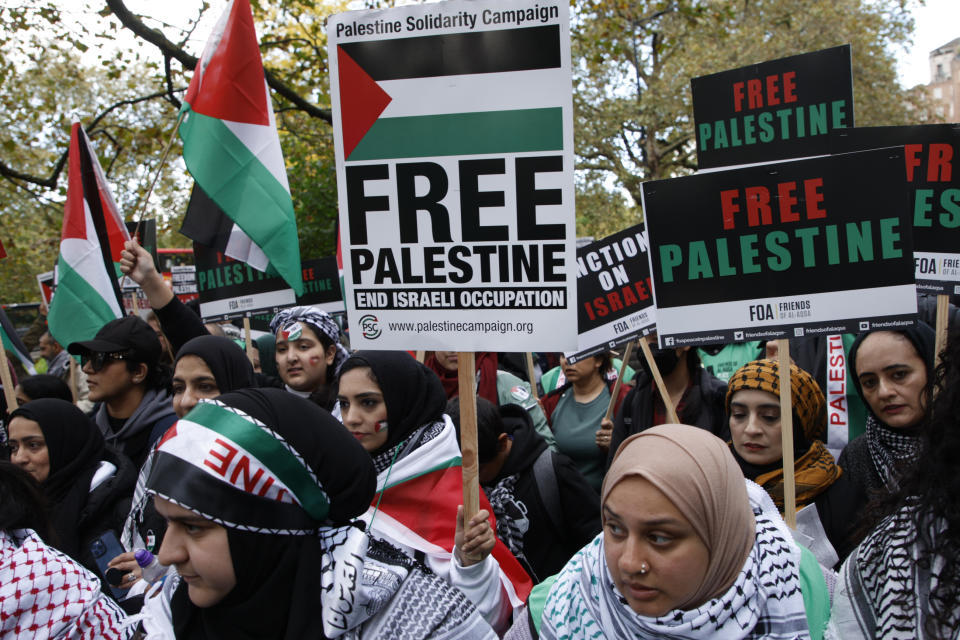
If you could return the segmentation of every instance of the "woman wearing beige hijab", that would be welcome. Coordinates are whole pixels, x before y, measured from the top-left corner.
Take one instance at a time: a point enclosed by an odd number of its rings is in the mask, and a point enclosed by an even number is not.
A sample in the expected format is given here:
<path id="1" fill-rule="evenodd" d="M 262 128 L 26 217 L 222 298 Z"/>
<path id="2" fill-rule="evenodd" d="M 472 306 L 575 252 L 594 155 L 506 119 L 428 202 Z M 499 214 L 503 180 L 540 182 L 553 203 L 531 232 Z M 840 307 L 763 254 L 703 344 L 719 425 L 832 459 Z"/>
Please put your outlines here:
<path id="1" fill-rule="evenodd" d="M 725 442 L 702 429 L 683 425 L 661 425 L 626 439 L 619 447 L 601 490 L 603 532 L 570 560 L 552 585 L 539 613 L 531 603 L 530 617 L 511 631 L 512 637 L 575 638 L 678 638 L 772 639 L 821 638 L 829 613 L 829 593 L 824 574 L 811 554 L 796 545 L 769 496 L 757 484 L 745 481 Z"/>

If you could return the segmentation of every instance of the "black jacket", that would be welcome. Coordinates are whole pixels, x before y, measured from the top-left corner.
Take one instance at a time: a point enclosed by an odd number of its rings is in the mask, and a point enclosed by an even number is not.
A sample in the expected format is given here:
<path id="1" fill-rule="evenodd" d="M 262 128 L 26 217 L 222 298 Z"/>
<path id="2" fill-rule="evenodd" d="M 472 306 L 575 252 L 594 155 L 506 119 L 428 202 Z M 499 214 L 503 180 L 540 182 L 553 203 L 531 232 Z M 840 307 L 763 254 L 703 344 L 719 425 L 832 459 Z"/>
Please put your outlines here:
<path id="1" fill-rule="evenodd" d="M 568 457 L 549 450 L 543 438 L 535 431 L 528 413 L 516 404 L 501 405 L 500 410 L 507 432 L 512 432 L 512 448 L 498 476 L 484 489 L 488 496 L 495 495 L 495 487 L 507 478 L 516 475 L 511 499 L 505 502 L 493 497 L 498 534 L 508 526 L 513 535 L 500 535 L 501 538 L 519 538 L 511 549 L 536 583 L 558 572 L 573 555 L 600 532 L 600 511 L 599 498 Z M 548 500 L 540 490 L 534 470 L 535 463 L 545 451 L 550 456 L 556 485 L 551 493 L 557 497 L 557 504 L 547 505 Z"/>
<path id="2" fill-rule="evenodd" d="M 135 466 L 125 455 L 107 447 L 104 453 L 104 460 L 116 466 L 116 470 L 112 476 L 89 493 L 86 504 L 81 512 L 76 526 L 80 543 L 79 557 L 75 559 L 100 577 L 103 583 L 103 592 L 108 595 L 111 593 L 99 568 L 91 549 L 94 541 L 107 531 L 112 531 L 118 540 L 125 520 L 129 511 L 138 472 Z"/>
<path id="3" fill-rule="evenodd" d="M 683 398 L 684 407 L 679 416 L 682 423 L 705 429 L 727 441 L 731 438 L 725 413 L 725 400 L 727 385 L 709 372 L 701 368 L 696 379 Z M 620 444 L 629 436 L 643 431 L 653 426 L 653 389 L 651 377 L 641 370 L 635 380 L 635 384 L 615 417 L 607 463 L 608 467 Z"/>

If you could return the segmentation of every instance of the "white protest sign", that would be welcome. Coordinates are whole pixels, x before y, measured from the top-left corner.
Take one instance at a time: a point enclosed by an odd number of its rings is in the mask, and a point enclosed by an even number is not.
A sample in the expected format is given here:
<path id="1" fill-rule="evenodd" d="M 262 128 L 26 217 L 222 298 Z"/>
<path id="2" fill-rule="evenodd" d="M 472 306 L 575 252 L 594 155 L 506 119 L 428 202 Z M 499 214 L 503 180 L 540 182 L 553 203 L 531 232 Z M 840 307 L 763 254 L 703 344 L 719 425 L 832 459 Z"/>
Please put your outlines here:
<path id="1" fill-rule="evenodd" d="M 459 1 L 338 14 L 327 22 L 346 302 L 352 345 L 360 348 L 530 351 L 575 349 L 577 345 L 573 132 L 568 4 L 560 2 Z"/>

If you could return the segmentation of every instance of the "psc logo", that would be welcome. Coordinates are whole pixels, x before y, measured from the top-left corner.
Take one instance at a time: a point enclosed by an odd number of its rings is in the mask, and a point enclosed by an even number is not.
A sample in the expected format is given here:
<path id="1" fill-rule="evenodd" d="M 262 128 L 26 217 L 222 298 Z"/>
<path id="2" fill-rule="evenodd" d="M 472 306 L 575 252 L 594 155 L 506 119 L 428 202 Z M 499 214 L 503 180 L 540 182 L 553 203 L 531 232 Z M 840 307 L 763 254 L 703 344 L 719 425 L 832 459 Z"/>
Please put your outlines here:
<path id="1" fill-rule="evenodd" d="M 375 315 L 369 314 L 360 317 L 360 326 L 363 337 L 372 340 L 378 338 L 382 333 L 378 319 Z"/>

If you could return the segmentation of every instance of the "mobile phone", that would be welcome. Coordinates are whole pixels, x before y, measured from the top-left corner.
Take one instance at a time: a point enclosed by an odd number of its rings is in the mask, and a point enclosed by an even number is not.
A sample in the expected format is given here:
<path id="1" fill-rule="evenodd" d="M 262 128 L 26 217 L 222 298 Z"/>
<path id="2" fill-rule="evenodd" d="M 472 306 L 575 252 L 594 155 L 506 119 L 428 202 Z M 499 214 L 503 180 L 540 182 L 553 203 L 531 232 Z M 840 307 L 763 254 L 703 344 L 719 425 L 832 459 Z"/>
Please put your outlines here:
<path id="1" fill-rule="evenodd" d="M 90 551 L 102 576 L 110 586 L 114 599 L 119 600 L 126 596 L 128 589 L 115 587 L 113 585 L 107 576 L 109 562 L 117 556 L 125 552 L 116 535 L 112 530 L 108 530 L 90 543 Z"/>

